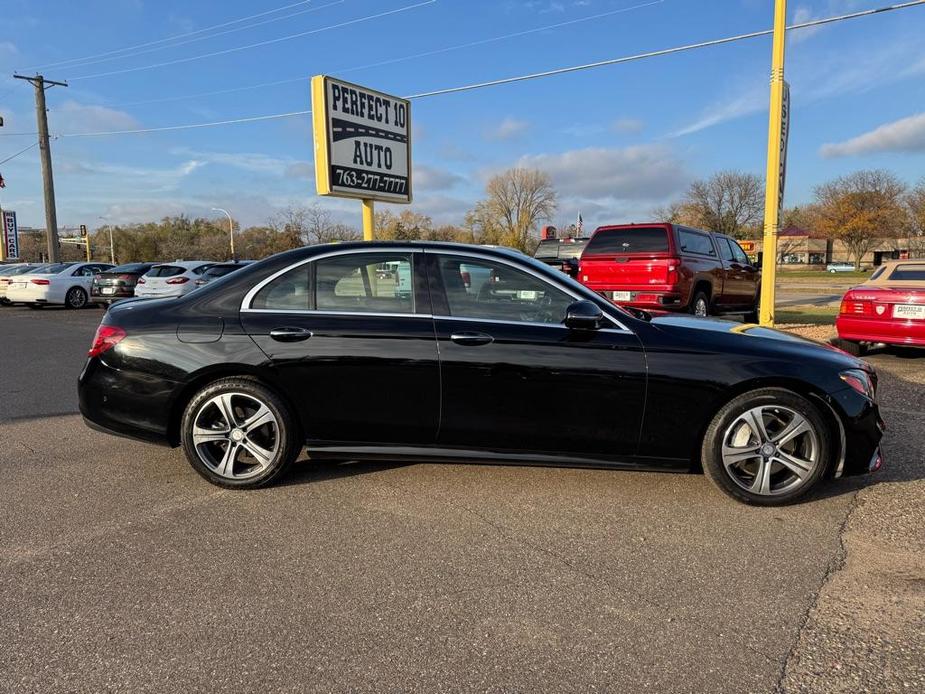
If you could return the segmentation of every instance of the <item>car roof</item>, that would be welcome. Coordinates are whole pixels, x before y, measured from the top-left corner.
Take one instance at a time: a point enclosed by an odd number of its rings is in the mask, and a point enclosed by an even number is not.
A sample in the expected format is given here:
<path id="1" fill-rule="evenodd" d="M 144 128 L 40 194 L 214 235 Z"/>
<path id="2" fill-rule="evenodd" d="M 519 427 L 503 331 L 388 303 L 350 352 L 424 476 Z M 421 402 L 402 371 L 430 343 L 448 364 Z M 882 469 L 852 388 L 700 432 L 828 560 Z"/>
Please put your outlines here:
<path id="1" fill-rule="evenodd" d="M 151 268 L 168 266 L 179 267 L 186 269 L 193 269 L 205 265 L 212 265 L 216 264 L 215 261 L 201 260 L 193 260 L 191 261 L 182 261 L 162 262 L 154 263 Z"/>

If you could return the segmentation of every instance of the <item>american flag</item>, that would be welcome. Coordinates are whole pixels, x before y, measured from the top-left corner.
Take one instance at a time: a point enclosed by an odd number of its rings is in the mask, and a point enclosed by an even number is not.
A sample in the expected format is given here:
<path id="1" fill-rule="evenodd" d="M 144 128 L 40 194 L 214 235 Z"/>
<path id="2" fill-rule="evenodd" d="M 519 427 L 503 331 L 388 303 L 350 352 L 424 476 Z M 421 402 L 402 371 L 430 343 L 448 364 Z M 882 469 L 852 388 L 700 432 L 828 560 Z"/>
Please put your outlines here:
<path id="1" fill-rule="evenodd" d="M 6 186 L 5 182 L 2 176 L 2 174 L 0 174 L 0 188 L 5 188 Z"/>
<path id="2" fill-rule="evenodd" d="M 583 219 L 581 214 L 579 210 L 578 217 L 576 227 L 576 236 L 580 237 L 582 235 L 583 227 Z"/>

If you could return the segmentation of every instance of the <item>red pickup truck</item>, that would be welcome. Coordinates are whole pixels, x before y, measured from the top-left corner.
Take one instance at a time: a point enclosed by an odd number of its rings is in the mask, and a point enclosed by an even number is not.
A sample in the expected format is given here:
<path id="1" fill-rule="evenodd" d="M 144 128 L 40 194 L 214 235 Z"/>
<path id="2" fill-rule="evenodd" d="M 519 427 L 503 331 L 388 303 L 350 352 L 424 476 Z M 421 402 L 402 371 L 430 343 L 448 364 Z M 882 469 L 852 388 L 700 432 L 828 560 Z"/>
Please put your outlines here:
<path id="1" fill-rule="evenodd" d="M 582 253 L 578 275 L 578 281 L 616 303 L 646 309 L 685 311 L 702 316 L 724 313 L 745 313 L 747 320 L 756 320 L 759 295 L 760 273 L 735 240 L 722 234 L 666 223 L 603 226 L 596 230 Z"/>

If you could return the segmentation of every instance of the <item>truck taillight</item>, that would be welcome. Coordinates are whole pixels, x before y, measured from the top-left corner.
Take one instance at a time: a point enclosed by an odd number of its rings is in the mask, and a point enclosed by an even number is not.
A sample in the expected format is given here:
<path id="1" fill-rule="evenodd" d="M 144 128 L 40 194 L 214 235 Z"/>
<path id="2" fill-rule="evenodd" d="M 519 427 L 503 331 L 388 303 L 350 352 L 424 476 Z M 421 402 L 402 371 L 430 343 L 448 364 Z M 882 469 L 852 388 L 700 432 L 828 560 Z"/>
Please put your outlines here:
<path id="1" fill-rule="evenodd" d="M 676 259 L 672 259 L 668 261 L 667 269 L 669 277 L 673 273 L 677 273 L 678 269 L 680 265 L 680 261 Z"/>

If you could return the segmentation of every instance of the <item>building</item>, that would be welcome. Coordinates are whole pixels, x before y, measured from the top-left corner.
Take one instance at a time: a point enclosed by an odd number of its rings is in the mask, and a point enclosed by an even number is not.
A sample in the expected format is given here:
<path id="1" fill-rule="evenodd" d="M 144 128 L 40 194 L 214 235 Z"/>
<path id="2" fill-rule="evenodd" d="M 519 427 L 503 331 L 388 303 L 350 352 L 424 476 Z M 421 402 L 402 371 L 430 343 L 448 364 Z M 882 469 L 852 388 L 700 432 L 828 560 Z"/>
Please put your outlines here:
<path id="1" fill-rule="evenodd" d="M 781 230 L 778 235 L 778 262 L 782 267 L 794 269 L 805 269 L 822 268 L 829 263 L 846 262 L 855 262 L 849 249 L 839 240 L 831 241 L 816 235 L 805 229 L 791 226 Z M 885 260 L 925 256 L 925 243 L 918 239 L 897 238 L 893 239 L 880 239 L 861 259 L 862 267 L 873 267 L 881 265 Z M 756 260 L 763 254 L 763 238 L 744 240 L 739 242 L 748 255 Z"/>

